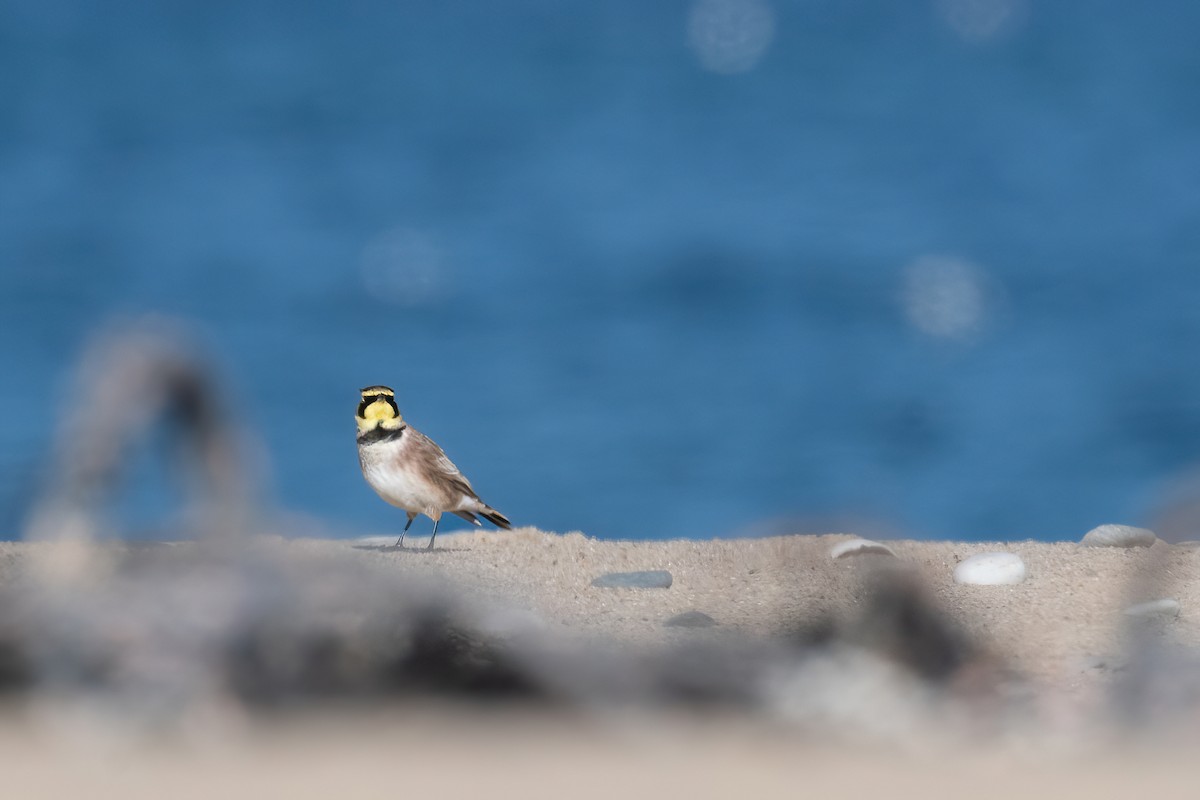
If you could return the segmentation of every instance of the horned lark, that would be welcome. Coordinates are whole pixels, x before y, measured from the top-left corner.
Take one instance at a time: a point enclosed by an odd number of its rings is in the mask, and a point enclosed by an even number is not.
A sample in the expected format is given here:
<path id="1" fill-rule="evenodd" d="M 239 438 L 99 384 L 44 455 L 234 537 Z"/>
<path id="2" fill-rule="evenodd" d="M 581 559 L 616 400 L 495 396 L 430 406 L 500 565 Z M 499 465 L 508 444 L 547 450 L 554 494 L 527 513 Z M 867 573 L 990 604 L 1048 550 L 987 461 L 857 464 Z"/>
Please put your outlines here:
<path id="1" fill-rule="evenodd" d="M 383 386 L 372 386 L 362 389 L 356 417 L 359 460 L 366 481 L 385 501 L 406 511 L 407 522 L 395 546 L 403 546 L 404 535 L 418 514 L 425 514 L 435 522 L 427 549 L 432 548 L 442 513 L 452 513 L 480 526 L 476 513 L 503 530 L 512 527 L 507 517 L 480 500 L 469 482 L 435 442 L 405 423 L 395 402 L 393 389 Z"/>

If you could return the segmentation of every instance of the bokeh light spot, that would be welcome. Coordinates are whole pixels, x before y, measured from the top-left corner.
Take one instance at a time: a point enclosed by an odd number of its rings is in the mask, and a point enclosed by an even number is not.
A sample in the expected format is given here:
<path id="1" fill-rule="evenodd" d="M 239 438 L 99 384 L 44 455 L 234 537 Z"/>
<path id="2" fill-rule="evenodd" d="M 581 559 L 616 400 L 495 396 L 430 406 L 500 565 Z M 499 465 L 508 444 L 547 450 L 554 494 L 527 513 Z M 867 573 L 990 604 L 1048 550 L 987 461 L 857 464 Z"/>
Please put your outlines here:
<path id="1" fill-rule="evenodd" d="M 775 29 L 775 14 L 765 0 L 697 0 L 690 11 L 687 26 L 687 38 L 701 65 L 709 71 L 724 74 L 735 74 L 750 71 L 760 62 L 773 40 Z"/>
<path id="2" fill-rule="evenodd" d="M 367 291 L 382 301 L 403 306 L 417 306 L 434 301 L 443 291 L 446 281 L 447 261 L 445 253 L 433 237 L 423 231 L 400 226 L 385 232 L 366 244 L 361 259 L 361 276 Z"/>
<path id="3" fill-rule="evenodd" d="M 964 40 L 973 43 L 980 43 L 992 40 L 1011 33 L 1022 25 L 1027 16 L 1027 0 L 935 0 L 935 7 L 938 14 L 954 33 Z"/>
<path id="4" fill-rule="evenodd" d="M 985 321 L 989 296 L 987 275 L 977 264 L 950 256 L 923 256 L 906 267 L 903 280 L 902 303 L 906 318 L 916 329 L 929 336 L 951 339 L 965 339 L 978 331 Z"/>

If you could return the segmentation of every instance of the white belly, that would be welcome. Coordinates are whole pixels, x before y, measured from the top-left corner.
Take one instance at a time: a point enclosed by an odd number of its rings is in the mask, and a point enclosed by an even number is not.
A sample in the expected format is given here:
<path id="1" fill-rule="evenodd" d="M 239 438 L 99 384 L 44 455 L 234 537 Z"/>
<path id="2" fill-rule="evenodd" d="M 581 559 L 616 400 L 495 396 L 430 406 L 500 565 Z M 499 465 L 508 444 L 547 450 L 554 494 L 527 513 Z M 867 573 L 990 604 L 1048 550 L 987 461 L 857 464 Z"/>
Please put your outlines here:
<path id="1" fill-rule="evenodd" d="M 426 483 L 409 470 L 393 466 L 375 465 L 364 468 L 364 474 L 368 483 L 380 497 L 389 503 L 405 510 L 420 513 L 429 513 L 435 510 L 436 500 Z"/>
<path id="2" fill-rule="evenodd" d="M 459 510 L 468 498 L 460 493 L 454 492 L 448 494 L 445 487 L 436 485 L 421 470 L 428 467 L 427 461 L 405 457 L 412 440 L 406 436 L 394 441 L 377 443 L 360 448 L 360 457 L 364 476 L 369 484 L 380 497 L 390 504 L 410 512 L 425 514 L 435 518 L 442 512 Z"/>

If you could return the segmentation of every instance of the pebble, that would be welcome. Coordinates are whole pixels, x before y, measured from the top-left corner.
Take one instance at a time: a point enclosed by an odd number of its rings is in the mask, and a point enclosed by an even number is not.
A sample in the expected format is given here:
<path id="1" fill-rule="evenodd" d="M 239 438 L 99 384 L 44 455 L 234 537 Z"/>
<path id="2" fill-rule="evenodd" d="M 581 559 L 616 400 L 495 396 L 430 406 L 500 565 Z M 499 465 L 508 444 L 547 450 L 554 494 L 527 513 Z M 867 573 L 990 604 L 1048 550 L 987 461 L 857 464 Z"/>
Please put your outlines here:
<path id="1" fill-rule="evenodd" d="M 1024 581 L 1027 573 L 1025 565 L 1021 558 L 1016 554 L 1004 552 L 988 552 L 970 556 L 959 563 L 954 572 L 954 581 L 961 584 L 982 585 L 996 585 L 1017 584 Z"/>
<path id="2" fill-rule="evenodd" d="M 1123 525 L 1108 524 L 1097 527 L 1085 534 L 1081 541 L 1083 546 L 1132 547 L 1151 547 L 1157 540 L 1155 533 L 1147 529 Z"/>
<path id="3" fill-rule="evenodd" d="M 666 620 L 663 624 L 670 627 L 699 628 L 716 626 L 718 623 L 710 616 L 698 610 L 691 610 L 676 615 Z"/>
<path id="4" fill-rule="evenodd" d="M 1123 671 L 1128 667 L 1123 661 L 1109 656 L 1082 656 L 1074 661 L 1080 671 L 1118 672 Z"/>
<path id="5" fill-rule="evenodd" d="M 1128 616 L 1139 617 L 1153 617 L 1161 616 L 1177 617 L 1180 612 L 1180 602 L 1173 598 L 1164 598 L 1157 600 L 1136 604 L 1125 609 L 1123 613 Z"/>
<path id="6" fill-rule="evenodd" d="M 670 588 L 673 582 L 673 578 L 670 572 L 665 570 L 650 570 L 646 571 L 605 573 L 596 578 L 591 582 L 592 586 L 604 588 Z"/>
<path id="7" fill-rule="evenodd" d="M 883 544 L 872 540 L 858 538 L 839 542 L 830 549 L 830 557 L 836 560 L 851 556 L 873 554 L 895 556 L 894 550 Z"/>

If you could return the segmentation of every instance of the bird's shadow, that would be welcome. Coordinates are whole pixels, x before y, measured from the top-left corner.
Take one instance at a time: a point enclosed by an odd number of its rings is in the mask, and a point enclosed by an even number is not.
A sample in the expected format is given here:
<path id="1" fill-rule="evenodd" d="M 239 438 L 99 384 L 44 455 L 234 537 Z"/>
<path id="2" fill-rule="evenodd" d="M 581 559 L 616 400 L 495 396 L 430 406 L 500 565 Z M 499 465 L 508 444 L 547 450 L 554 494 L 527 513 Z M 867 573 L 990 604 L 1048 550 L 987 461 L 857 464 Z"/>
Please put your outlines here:
<path id="1" fill-rule="evenodd" d="M 360 551 L 385 552 L 420 554 L 428 554 L 446 552 L 463 552 L 470 548 L 456 547 L 444 547 L 436 546 L 432 548 L 428 548 L 423 546 L 413 547 L 390 545 L 353 545 L 352 548 Z"/>

